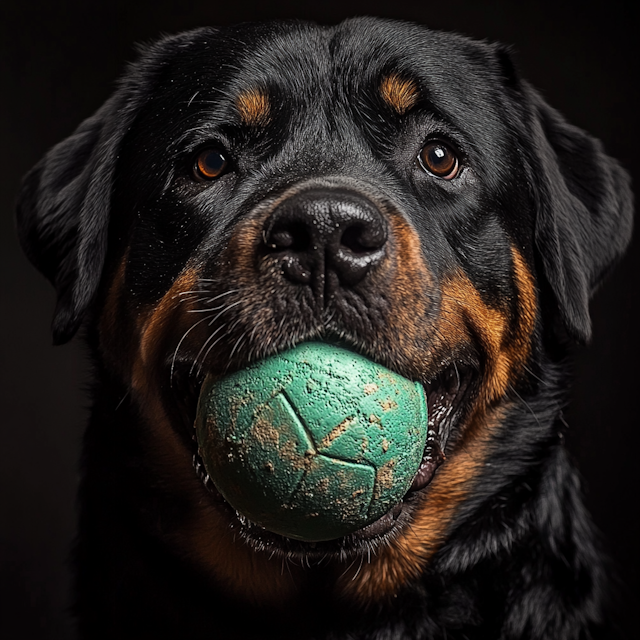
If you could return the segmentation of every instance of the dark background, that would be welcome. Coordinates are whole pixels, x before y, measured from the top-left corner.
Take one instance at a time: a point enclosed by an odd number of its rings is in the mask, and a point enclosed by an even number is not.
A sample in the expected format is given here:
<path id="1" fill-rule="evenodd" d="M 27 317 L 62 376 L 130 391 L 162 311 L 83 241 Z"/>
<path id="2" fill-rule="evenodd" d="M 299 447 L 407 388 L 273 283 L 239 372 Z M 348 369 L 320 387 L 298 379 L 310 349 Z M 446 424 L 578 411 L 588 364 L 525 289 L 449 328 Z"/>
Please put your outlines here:
<path id="1" fill-rule="evenodd" d="M 639 68 L 637 2 L 516 2 L 512 0 L 410 1 L 349 0 L 309 4 L 284 1 L 270 3 L 145 1 L 115 2 L 0 0 L 0 290 L 2 295 L 0 341 L 0 638 L 13 639 L 73 639 L 73 625 L 66 611 L 70 579 L 67 558 L 74 529 L 78 454 L 87 405 L 83 392 L 89 374 L 79 342 L 53 349 L 48 328 L 54 299 L 51 288 L 22 255 L 15 238 L 12 206 L 21 176 L 54 144 L 69 134 L 107 98 L 126 61 L 135 58 L 134 44 L 188 28 L 269 18 L 296 17 L 331 24 L 353 15 L 374 15 L 419 21 L 429 26 L 514 45 L 520 69 L 570 121 L 598 136 L 639 182 L 638 84 Z M 631 640 L 635 635 L 639 585 L 638 453 L 640 424 L 633 412 L 638 393 L 639 332 L 637 324 L 640 254 L 637 241 L 593 303 L 594 338 L 590 348 L 576 351 L 575 381 L 567 441 L 583 475 L 587 502 L 623 580 L 616 599 L 623 605 L 619 623 Z"/>

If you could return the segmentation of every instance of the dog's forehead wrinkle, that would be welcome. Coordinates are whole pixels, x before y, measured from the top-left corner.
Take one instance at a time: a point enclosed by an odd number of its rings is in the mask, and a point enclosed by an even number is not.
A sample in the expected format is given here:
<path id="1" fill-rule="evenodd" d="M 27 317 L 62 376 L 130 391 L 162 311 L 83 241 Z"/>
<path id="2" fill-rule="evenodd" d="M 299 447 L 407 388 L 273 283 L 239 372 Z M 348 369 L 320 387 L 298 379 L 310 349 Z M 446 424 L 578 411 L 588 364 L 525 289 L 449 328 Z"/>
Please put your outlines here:
<path id="1" fill-rule="evenodd" d="M 310 29 L 306 26 L 299 31 L 292 31 L 284 36 L 268 37 L 256 42 L 252 48 L 242 52 L 242 71 L 238 75 L 235 84 L 239 89 L 257 84 L 267 87 L 272 86 L 285 88 L 287 96 L 294 100 L 318 98 L 328 85 L 326 81 L 328 50 L 327 36 L 319 29 Z"/>
<path id="2" fill-rule="evenodd" d="M 258 43 L 248 52 L 243 52 L 243 63 L 230 91 L 235 94 L 251 89 L 257 85 L 264 87 L 274 86 L 282 89 L 288 103 L 308 108 L 323 104 L 333 116 L 342 103 L 347 104 L 365 87 L 371 91 L 378 88 L 379 63 L 372 68 L 369 58 L 361 52 L 361 42 L 345 41 L 341 34 L 325 29 L 310 29 L 306 26 L 298 33 L 292 32 L 281 38 L 272 39 L 268 37 Z M 378 45 L 377 59 L 393 59 L 394 48 L 389 41 Z M 392 68 L 396 66 L 392 61 L 388 66 Z"/>
<path id="3" fill-rule="evenodd" d="M 379 84 L 380 69 L 395 71 L 427 87 L 435 86 L 462 102 L 468 96 L 478 98 L 484 87 L 492 84 L 483 80 L 498 74 L 492 47 L 456 35 L 431 32 L 415 25 L 400 24 L 400 33 L 388 29 L 384 22 L 364 20 L 329 28 L 304 23 L 288 25 L 287 29 L 257 30 L 251 38 L 251 46 L 242 38 L 222 32 L 202 32 L 200 36 L 208 46 L 198 54 L 205 71 L 186 69 L 181 55 L 173 59 L 179 74 L 211 79 L 213 85 L 230 82 L 228 91 L 235 97 L 243 89 L 252 89 L 257 83 L 261 86 L 281 85 L 288 89 L 286 93 L 294 102 L 318 99 L 324 94 L 331 93 L 334 99 L 357 88 Z M 192 82 L 191 91 L 184 99 L 187 103 L 194 95 Z M 480 76 L 480 81 L 474 81 L 475 75 Z M 469 73 L 470 65 L 476 73 Z"/>

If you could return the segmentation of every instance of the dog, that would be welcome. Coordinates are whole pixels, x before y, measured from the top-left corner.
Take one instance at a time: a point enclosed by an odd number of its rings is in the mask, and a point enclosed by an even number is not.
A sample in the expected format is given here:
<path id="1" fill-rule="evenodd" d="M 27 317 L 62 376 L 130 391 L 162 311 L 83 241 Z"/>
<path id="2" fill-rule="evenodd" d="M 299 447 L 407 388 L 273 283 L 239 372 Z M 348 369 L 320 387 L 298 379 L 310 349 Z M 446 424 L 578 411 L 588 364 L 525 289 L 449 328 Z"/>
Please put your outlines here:
<path id="1" fill-rule="evenodd" d="M 625 250 L 631 235 L 632 199 L 627 175 L 593 137 L 568 123 L 519 75 L 507 48 L 400 22 L 360 17 L 329 28 L 295 21 L 201 29 L 164 38 L 143 50 L 106 103 L 38 163 L 25 178 L 18 202 L 18 229 L 24 251 L 57 290 L 52 337 L 60 345 L 82 328 L 95 368 L 93 407 L 84 442 L 78 538 L 74 551 L 77 617 L 81 638 L 207 637 L 324 639 L 593 638 L 606 633 L 607 572 L 563 440 L 569 349 L 590 339 L 589 297 Z M 313 339 L 343 345 L 425 387 L 430 433 L 419 470 L 402 501 L 374 523 L 333 541 L 304 542 L 268 531 L 236 512 L 218 492 L 203 467 L 193 426 L 203 378 L 219 377 Z"/>

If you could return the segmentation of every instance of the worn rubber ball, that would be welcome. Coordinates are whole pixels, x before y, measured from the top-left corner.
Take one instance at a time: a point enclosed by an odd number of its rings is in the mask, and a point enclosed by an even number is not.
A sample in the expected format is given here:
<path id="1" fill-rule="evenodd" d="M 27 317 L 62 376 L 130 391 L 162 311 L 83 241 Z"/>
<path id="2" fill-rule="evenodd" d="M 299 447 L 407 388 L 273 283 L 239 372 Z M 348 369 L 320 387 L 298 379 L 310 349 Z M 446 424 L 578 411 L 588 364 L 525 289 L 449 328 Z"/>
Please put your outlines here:
<path id="1" fill-rule="evenodd" d="M 335 539 L 353 532 L 379 519 L 401 500 L 408 490 L 421 462 L 427 435 L 427 409 L 424 391 L 421 386 L 352 351 L 324 343 L 310 342 L 261 361 L 221 379 L 210 376 L 205 380 L 199 399 L 196 427 L 199 452 L 207 472 L 220 493 L 241 514 L 251 521 L 271 531 L 294 539 L 316 541 Z"/>

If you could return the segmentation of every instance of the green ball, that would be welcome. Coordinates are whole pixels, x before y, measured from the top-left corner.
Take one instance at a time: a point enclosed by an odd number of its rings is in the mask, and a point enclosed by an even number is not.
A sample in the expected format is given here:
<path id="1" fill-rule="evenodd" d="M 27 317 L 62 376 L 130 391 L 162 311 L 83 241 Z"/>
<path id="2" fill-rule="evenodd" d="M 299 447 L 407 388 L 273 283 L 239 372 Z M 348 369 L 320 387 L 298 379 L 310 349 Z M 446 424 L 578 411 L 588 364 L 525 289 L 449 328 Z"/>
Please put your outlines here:
<path id="1" fill-rule="evenodd" d="M 199 451 L 207 472 L 220 493 L 238 512 L 267 529 L 291 538 L 309 541 L 331 540 L 346 535 L 373 522 L 382 516 L 406 494 L 421 463 L 427 435 L 427 407 L 423 387 L 351 351 L 324 343 L 310 342 L 253 364 L 222 379 L 207 376 L 199 399 L 196 428 Z"/>

